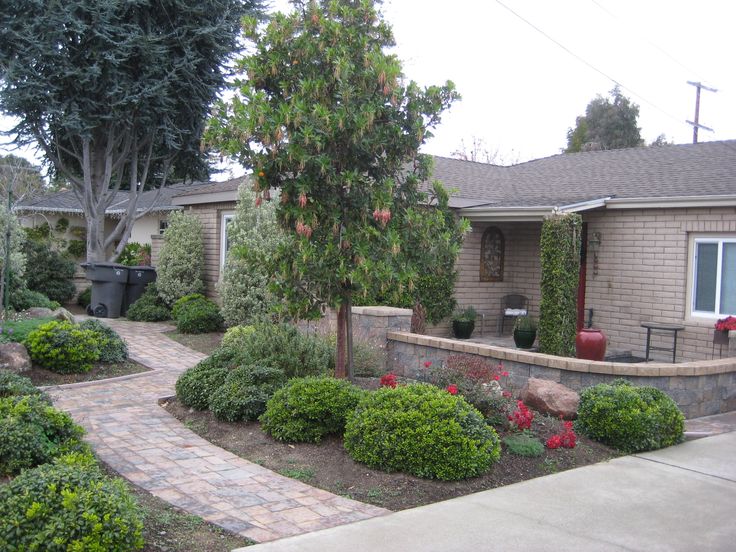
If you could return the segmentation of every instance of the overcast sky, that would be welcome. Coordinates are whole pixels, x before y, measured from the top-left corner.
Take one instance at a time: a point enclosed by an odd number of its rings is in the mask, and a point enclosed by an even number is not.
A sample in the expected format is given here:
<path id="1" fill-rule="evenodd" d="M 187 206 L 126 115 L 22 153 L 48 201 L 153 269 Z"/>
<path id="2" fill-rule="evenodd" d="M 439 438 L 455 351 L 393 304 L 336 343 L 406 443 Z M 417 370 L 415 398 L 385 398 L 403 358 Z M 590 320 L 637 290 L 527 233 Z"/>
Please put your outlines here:
<path id="1" fill-rule="evenodd" d="M 419 0 L 386 0 L 383 7 L 385 17 L 393 26 L 397 45 L 395 51 L 402 61 L 406 77 L 425 85 L 454 81 L 463 98 L 447 113 L 435 136 L 423 149 L 427 153 L 449 156 L 460 147 L 461 139 L 469 145 L 474 137 L 483 140 L 490 151 L 499 150 L 498 162 L 507 163 L 555 155 L 566 145 L 566 132 L 596 94 L 605 95 L 618 82 L 624 94 L 640 106 L 639 126 L 647 143 L 664 133 L 671 142 L 684 143 L 692 142 L 692 127 L 684 122 L 694 117 L 695 89 L 685 81 L 701 81 L 719 92 L 702 92 L 700 122 L 716 132 L 700 131 L 700 141 L 736 138 L 736 72 L 734 68 L 736 4 L 723 0 Z M 274 9 L 288 9 L 288 0 L 275 0 Z"/>

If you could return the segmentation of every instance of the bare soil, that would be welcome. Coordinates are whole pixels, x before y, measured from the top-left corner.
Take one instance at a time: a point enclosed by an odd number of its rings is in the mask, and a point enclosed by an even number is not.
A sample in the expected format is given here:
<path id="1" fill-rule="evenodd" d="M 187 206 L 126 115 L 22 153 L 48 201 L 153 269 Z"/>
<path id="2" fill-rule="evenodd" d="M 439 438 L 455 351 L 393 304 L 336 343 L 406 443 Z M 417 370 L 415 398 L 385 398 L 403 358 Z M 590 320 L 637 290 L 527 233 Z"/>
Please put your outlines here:
<path id="1" fill-rule="evenodd" d="M 138 363 L 130 360 L 119 363 L 98 363 L 93 366 L 92 370 L 86 373 L 72 374 L 59 374 L 43 368 L 34 365 L 32 369 L 21 374 L 22 376 L 30 378 L 33 384 L 37 386 L 59 385 L 106 379 L 116 377 L 150 371 L 150 369 Z"/>
<path id="2" fill-rule="evenodd" d="M 210 355 L 220 344 L 224 335 L 224 332 L 218 332 L 198 334 L 185 334 L 175 331 L 163 334 L 171 339 L 189 348 L 204 354 Z"/>
<path id="3" fill-rule="evenodd" d="M 274 471 L 331 492 L 395 511 L 411 508 L 477 492 L 607 460 L 618 455 L 616 451 L 579 435 L 576 449 L 545 450 L 542 456 L 530 458 L 514 455 L 504 449 L 500 459 L 488 473 L 479 477 L 453 482 L 422 479 L 400 473 L 388 473 L 371 469 L 352 460 L 343 447 L 341 437 L 331 437 L 318 444 L 287 444 L 276 441 L 261 431 L 258 422 L 232 423 L 217 421 L 210 412 L 192 411 L 173 398 L 161 404 L 193 431 L 214 444 Z M 562 428 L 559 420 L 537 414 L 531 429 L 544 441 Z"/>

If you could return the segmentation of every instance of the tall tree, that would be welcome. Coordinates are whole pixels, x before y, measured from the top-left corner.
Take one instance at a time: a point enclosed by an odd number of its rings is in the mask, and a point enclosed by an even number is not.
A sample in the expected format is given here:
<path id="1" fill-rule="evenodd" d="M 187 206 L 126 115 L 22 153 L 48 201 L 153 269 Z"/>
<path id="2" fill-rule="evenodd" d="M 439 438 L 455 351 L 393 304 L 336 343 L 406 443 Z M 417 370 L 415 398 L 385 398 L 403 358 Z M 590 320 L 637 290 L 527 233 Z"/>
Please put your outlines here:
<path id="1" fill-rule="evenodd" d="M 609 92 L 610 98 L 605 98 L 599 95 L 588 104 L 585 115 L 577 117 L 575 128 L 568 129 L 566 153 L 593 150 L 602 150 L 638 147 L 644 144 L 637 122 L 639 114 L 639 106 L 623 95 L 617 85 Z"/>
<path id="2" fill-rule="evenodd" d="M 421 165 L 417 150 L 440 120 L 440 115 L 457 96 L 451 83 L 422 89 L 416 83 L 403 81 L 399 59 L 384 50 L 394 45 L 391 29 L 375 8 L 373 0 L 337 0 L 330 2 L 295 2 L 296 10 L 290 15 L 277 14 L 266 28 L 260 31 L 252 18 L 245 25 L 246 36 L 255 42 L 254 53 L 239 61 L 238 68 L 249 80 L 237 80 L 237 93 L 231 102 L 221 105 L 211 123 L 211 135 L 219 147 L 253 169 L 259 199 L 268 199 L 270 188 L 281 188 L 277 214 L 281 224 L 296 237 L 288 248 L 281 248 L 278 275 L 282 292 L 296 315 L 316 314 L 322 304 L 338 307 L 336 375 L 345 376 L 351 350 L 350 309 L 353 295 L 378 284 L 387 290 L 412 286 L 411 266 L 398 267 L 395 261 L 402 249 L 413 245 L 401 242 L 401 221 L 417 208 Z"/>
<path id="3" fill-rule="evenodd" d="M 236 47 L 240 16 L 261 6 L 259 0 L 0 0 L 0 110 L 20 120 L 10 133 L 18 145 L 37 144 L 60 177 L 67 179 L 83 207 L 87 223 L 87 260 L 103 260 L 112 244 L 119 242 L 111 258 L 118 255 L 127 242 L 134 220 L 146 213 L 136 211 L 141 191 L 164 185 L 173 170 L 186 173 L 203 169 L 200 141 L 206 115 L 224 81 L 223 67 Z M 105 234 L 104 213 L 119 190 L 127 190 L 129 200 L 127 212 L 111 232 Z"/>
<path id="4" fill-rule="evenodd" d="M 12 191 L 12 199 L 14 202 L 18 200 L 39 195 L 43 193 L 45 188 L 40 169 L 25 159 L 11 154 L 6 155 L 0 155 L 0 194 L 3 202 L 7 204 L 8 197 L 8 193 Z"/>

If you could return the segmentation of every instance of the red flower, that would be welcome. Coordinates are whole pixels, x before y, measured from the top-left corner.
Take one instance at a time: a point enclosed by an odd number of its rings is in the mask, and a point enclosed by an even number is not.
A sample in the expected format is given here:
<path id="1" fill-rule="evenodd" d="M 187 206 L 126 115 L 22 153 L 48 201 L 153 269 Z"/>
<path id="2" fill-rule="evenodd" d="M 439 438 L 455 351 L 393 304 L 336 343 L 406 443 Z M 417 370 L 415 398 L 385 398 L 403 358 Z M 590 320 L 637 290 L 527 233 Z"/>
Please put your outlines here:
<path id="1" fill-rule="evenodd" d="M 396 375 L 392 373 L 384 374 L 380 379 L 380 383 L 381 387 L 385 387 L 396 388 L 397 384 L 397 380 Z"/>
<path id="2" fill-rule="evenodd" d="M 725 318 L 718 320 L 715 325 L 715 329 L 719 331 L 725 331 L 736 330 L 736 317 L 732 316 L 729 316 Z"/>
<path id="3" fill-rule="evenodd" d="M 258 196 L 255 200 L 255 205 L 256 207 L 260 207 L 262 203 L 262 197 Z"/>
<path id="4" fill-rule="evenodd" d="M 502 392 L 502 396 L 506 398 L 510 398 L 512 395 L 512 394 L 510 391 L 506 390 L 503 391 Z"/>
<path id="5" fill-rule="evenodd" d="M 560 436 L 561 435 L 554 435 L 548 439 L 546 443 L 546 447 L 552 449 L 556 449 L 561 447 L 562 445 L 562 440 Z"/>
<path id="6" fill-rule="evenodd" d="M 424 364 L 424 368 L 429 368 L 432 364 L 432 362 L 430 361 L 425 361 Z"/>
<path id="7" fill-rule="evenodd" d="M 307 202 L 307 197 L 303 191 L 299 196 L 298 201 L 300 208 L 304 208 L 306 206 Z"/>
<path id="8" fill-rule="evenodd" d="M 382 209 L 376 208 L 373 213 L 373 217 L 375 221 L 380 223 L 382 227 L 385 227 L 388 222 L 389 222 L 391 218 L 391 214 L 390 210 L 386 209 Z"/>
<path id="9" fill-rule="evenodd" d="M 501 376 L 503 377 L 507 377 L 509 376 L 509 372 L 507 371 L 503 371 L 502 373 L 501 371 Z"/>
<path id="10" fill-rule="evenodd" d="M 517 408 L 508 419 L 516 425 L 519 430 L 530 429 L 534 417 L 534 413 L 530 411 L 523 401 L 519 400 L 517 403 Z"/>
<path id="11" fill-rule="evenodd" d="M 458 393 L 458 389 L 457 385 L 453 384 L 449 384 L 446 389 L 451 395 L 455 395 Z"/>
<path id="12" fill-rule="evenodd" d="M 498 381 L 500 380 L 500 376 L 497 374 L 496 373 L 493 377 L 493 380 Z"/>

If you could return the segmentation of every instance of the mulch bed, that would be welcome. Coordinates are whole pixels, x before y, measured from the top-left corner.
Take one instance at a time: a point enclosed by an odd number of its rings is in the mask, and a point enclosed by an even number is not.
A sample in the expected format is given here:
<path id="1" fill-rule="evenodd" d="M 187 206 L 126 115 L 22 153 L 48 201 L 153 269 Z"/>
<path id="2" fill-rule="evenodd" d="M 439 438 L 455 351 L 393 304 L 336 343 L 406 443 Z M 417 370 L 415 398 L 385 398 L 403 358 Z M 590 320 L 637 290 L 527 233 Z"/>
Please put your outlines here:
<path id="1" fill-rule="evenodd" d="M 276 441 L 261 431 L 258 423 L 232 423 L 217 421 L 210 412 L 192 411 L 173 398 L 161 405 L 193 431 L 214 444 L 235 454 L 277 472 L 334 493 L 395 511 L 411 508 L 506 485 L 561 471 L 607 460 L 619 455 L 616 451 L 579 435 L 576 449 L 545 450 L 542 456 L 533 458 L 523 457 L 504 451 L 498 463 L 486 475 L 466 480 L 451 482 L 422 479 L 400 473 L 387 473 L 371 469 L 352 460 L 343 447 L 341 437 L 328 438 L 319 444 L 287 444 Z M 560 421 L 553 418 L 537 415 L 531 429 L 543 440 L 558 432 L 561 425 Z"/>
<path id="2" fill-rule="evenodd" d="M 33 384 L 37 386 L 59 385 L 101 380 L 116 377 L 150 371 L 150 369 L 132 360 L 128 360 L 120 363 L 98 363 L 93 366 L 92 370 L 86 373 L 74 374 L 59 374 L 46 369 L 35 366 L 30 370 L 22 373 L 19 375 L 30 378 Z"/>
<path id="3" fill-rule="evenodd" d="M 167 337 L 189 348 L 204 354 L 210 355 L 220 344 L 225 332 L 218 332 L 198 334 L 185 334 L 175 331 L 164 333 Z"/>

